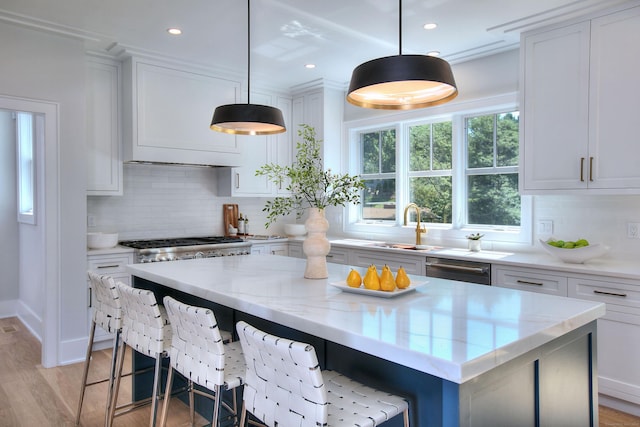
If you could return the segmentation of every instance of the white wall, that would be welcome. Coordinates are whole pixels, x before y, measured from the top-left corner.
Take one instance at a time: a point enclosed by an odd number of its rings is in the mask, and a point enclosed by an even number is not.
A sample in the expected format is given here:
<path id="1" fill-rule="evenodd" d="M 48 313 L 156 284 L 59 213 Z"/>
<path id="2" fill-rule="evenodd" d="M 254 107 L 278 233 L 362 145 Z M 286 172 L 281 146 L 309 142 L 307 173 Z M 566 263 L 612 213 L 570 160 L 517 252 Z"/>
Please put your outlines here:
<path id="1" fill-rule="evenodd" d="M 11 112 L 0 110 L 0 232 L 5 250 L 0 258 L 0 307 L 0 317 L 13 313 L 15 309 L 15 301 L 19 298 L 18 275 L 18 226 L 16 218 L 17 212 L 16 183 L 16 161 L 15 138 L 15 126 L 11 116 Z"/>
<path id="2" fill-rule="evenodd" d="M 59 361 L 67 359 L 67 354 L 76 352 L 80 357 L 86 345 L 87 326 L 85 289 L 86 285 L 86 194 L 85 135 L 84 46 L 81 40 L 30 30 L 6 23 L 0 23 L 0 76 L 0 94 L 37 100 L 44 100 L 59 104 L 58 131 L 59 152 L 55 153 L 56 147 L 48 145 L 45 150 L 49 159 L 53 159 L 61 172 L 59 176 L 48 176 L 48 184 L 60 189 L 58 194 L 48 194 L 52 206 L 59 206 L 58 212 L 45 212 L 45 215 L 60 216 L 57 224 L 60 238 L 58 242 L 47 242 L 47 256 L 60 257 L 54 266 L 45 259 L 46 270 L 43 274 L 48 295 L 51 287 L 60 287 L 53 290 L 58 299 L 52 302 L 57 305 L 58 300 L 60 352 L 53 357 Z M 24 246 L 22 252 L 34 256 L 43 248 Z M 25 284 L 37 290 L 40 284 Z M 38 316 L 50 318 L 46 313 L 36 312 Z M 55 249 L 55 255 L 48 250 L 51 243 Z M 46 302 L 44 295 L 40 294 L 39 299 Z M 31 242 L 34 246 L 42 242 Z M 39 312 L 43 309 L 35 307 Z"/>
<path id="3" fill-rule="evenodd" d="M 87 213 L 95 218 L 95 227 L 89 227 L 89 231 L 97 231 L 120 232 L 120 240 L 151 238 L 223 235 L 223 204 L 234 203 L 239 205 L 239 210 L 250 219 L 250 234 L 282 234 L 285 218 L 265 230 L 266 215 L 262 210 L 267 199 L 257 198 L 243 198 L 217 197 L 216 169 L 187 166 L 124 164 L 124 196 L 96 196 L 88 197 Z"/>

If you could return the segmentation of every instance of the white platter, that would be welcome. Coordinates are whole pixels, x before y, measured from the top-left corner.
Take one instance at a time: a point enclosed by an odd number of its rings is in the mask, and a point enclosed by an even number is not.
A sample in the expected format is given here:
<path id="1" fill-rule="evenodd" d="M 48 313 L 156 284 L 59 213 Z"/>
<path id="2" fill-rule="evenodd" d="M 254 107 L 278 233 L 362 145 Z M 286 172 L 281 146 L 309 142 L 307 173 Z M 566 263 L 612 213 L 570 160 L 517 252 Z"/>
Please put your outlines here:
<path id="1" fill-rule="evenodd" d="M 383 298 L 391 298 L 395 297 L 415 291 L 417 287 L 425 284 L 427 282 L 418 282 L 414 283 L 412 282 L 408 288 L 402 289 L 397 288 L 392 292 L 373 290 L 367 289 L 362 286 L 358 288 L 351 287 L 347 285 L 346 281 L 341 281 L 337 282 L 330 282 L 329 285 L 333 286 L 340 289 L 341 291 L 346 292 L 366 295 L 378 297 Z"/>

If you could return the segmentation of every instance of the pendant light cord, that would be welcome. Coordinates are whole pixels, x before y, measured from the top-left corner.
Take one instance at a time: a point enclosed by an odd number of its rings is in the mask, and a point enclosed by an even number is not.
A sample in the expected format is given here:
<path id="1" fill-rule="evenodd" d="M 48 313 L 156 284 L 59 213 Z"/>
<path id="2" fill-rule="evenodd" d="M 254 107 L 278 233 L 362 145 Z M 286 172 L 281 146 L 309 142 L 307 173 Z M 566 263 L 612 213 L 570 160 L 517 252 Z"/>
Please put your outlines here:
<path id="1" fill-rule="evenodd" d="M 251 21 L 250 4 L 250 0 L 247 0 L 247 59 L 247 104 L 250 104 L 250 90 L 251 56 L 250 52 L 251 30 Z"/>
<path id="2" fill-rule="evenodd" d="M 399 55 L 402 55 L 402 0 L 399 0 Z"/>

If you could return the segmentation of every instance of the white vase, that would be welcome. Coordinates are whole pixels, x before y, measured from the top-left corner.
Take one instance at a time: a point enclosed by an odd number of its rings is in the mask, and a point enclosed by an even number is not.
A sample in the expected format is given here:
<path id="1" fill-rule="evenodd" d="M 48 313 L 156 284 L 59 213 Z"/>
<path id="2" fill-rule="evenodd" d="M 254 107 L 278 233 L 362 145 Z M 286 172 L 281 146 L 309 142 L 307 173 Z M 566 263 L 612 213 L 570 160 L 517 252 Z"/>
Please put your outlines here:
<path id="1" fill-rule="evenodd" d="M 477 252 L 481 251 L 481 240 L 475 240 L 469 239 L 468 242 L 468 248 L 470 251 Z"/>
<path id="2" fill-rule="evenodd" d="M 311 279 L 320 279 L 327 278 L 328 274 L 326 258 L 330 250 L 330 242 L 326 237 L 326 233 L 329 228 L 329 224 L 325 217 L 325 213 L 323 209 L 313 208 L 308 209 L 309 216 L 305 222 L 305 227 L 307 231 L 307 237 L 303 243 L 303 251 L 307 259 L 307 262 L 304 277 Z"/>

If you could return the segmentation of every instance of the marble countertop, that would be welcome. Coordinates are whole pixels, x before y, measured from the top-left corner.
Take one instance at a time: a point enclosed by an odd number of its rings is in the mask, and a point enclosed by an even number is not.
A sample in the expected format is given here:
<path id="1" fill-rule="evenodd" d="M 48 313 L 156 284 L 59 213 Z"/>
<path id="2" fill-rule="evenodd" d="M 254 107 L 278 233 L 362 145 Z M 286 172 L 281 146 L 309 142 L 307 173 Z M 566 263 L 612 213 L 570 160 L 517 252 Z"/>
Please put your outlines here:
<path id="1" fill-rule="evenodd" d="M 463 383 L 510 360 L 604 315 L 605 304 L 581 300 L 418 276 L 412 276 L 412 286 L 416 286 L 415 292 L 388 298 L 344 292 L 330 283 L 343 281 L 351 268 L 347 265 L 329 264 L 329 279 L 303 279 L 305 259 L 260 255 L 248 255 L 240 257 L 225 257 L 131 265 L 126 268 L 133 275 L 344 345 L 456 383 Z"/>

